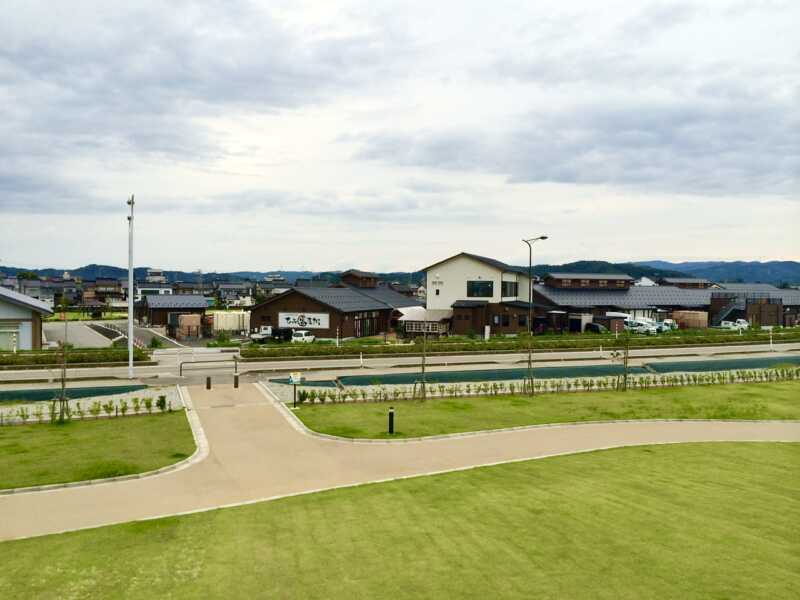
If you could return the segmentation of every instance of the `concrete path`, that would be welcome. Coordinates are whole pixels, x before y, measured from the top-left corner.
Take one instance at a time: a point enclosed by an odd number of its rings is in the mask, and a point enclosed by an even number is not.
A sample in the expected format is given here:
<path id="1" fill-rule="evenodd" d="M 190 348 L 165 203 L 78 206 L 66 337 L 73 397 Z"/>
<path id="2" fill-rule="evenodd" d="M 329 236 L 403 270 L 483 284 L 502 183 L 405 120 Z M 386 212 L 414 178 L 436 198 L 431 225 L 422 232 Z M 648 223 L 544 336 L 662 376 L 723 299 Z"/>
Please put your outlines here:
<path id="1" fill-rule="evenodd" d="M 144 479 L 0 497 L 0 541 L 215 508 L 336 487 L 467 468 L 476 466 L 629 445 L 708 441 L 800 441 L 800 423 L 760 422 L 625 422 L 541 427 L 416 441 L 362 443 L 318 437 L 303 432 L 259 385 L 247 384 L 237 390 L 227 386 L 208 391 L 199 387 L 188 388 L 209 444 L 208 458 L 182 470 Z"/>
<path id="2" fill-rule="evenodd" d="M 238 363 L 239 373 L 260 372 L 270 377 L 299 370 L 314 369 L 313 379 L 326 379 L 330 373 L 341 375 L 411 371 L 419 368 L 421 358 L 399 355 L 365 356 L 363 369 L 359 358 L 272 360 Z M 181 362 L 192 363 L 185 367 L 187 372 L 199 376 L 232 377 L 234 369 L 234 353 L 211 348 L 171 348 L 154 352 L 154 359 L 160 363 L 155 366 L 135 366 L 135 377 L 175 377 L 179 375 Z M 771 349 L 768 343 L 737 346 L 706 346 L 679 348 L 667 347 L 631 350 L 632 365 L 661 360 L 695 360 L 757 356 L 790 356 L 800 351 L 800 343 L 775 344 Z M 528 359 L 526 353 L 439 356 L 428 357 L 427 363 L 430 370 L 452 370 L 483 369 L 496 367 L 518 367 Z M 604 347 L 602 354 L 599 350 L 560 352 L 535 352 L 536 366 L 551 366 L 559 364 L 611 364 L 609 349 Z M 0 370 L 0 385 L 4 381 L 20 381 L 59 377 L 59 369 L 27 369 Z M 127 378 L 127 367 L 91 367 L 69 366 L 69 377 L 102 377 Z"/>

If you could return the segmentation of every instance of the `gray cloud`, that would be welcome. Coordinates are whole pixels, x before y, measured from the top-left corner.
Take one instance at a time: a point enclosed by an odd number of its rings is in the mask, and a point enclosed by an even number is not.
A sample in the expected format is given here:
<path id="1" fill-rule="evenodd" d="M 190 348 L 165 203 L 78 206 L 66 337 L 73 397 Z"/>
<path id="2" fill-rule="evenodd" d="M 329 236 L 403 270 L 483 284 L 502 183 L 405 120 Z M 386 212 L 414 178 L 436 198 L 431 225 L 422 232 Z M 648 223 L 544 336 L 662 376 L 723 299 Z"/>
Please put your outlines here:
<path id="1" fill-rule="evenodd" d="M 232 1 L 198 7 L 176 2 L 167 9 L 157 5 L 124 13 L 99 11 L 93 20 L 75 20 L 74 26 L 52 28 L 51 6 L 27 7 L 38 27 L 30 30 L 7 18 L 0 25 L 0 92 L 9 113 L 0 129 L 0 152 L 57 157 L 89 150 L 153 154 L 179 160 L 218 159 L 220 145 L 195 117 L 223 115 L 239 109 L 269 112 L 317 103 L 391 67 L 391 46 L 399 41 L 388 31 L 334 36 L 311 32 L 301 37 L 248 2 Z"/>
<path id="2" fill-rule="evenodd" d="M 357 158 L 405 165 L 491 172 L 507 175 L 511 182 L 548 182 L 626 185 L 656 190 L 716 195 L 745 193 L 788 194 L 798 191 L 798 174 L 800 170 L 800 120 L 792 106 L 769 103 L 759 105 L 702 103 L 676 104 L 637 104 L 616 108 L 583 107 L 561 112 L 532 113 L 512 129 L 493 136 L 475 132 L 422 131 L 411 135 L 384 133 L 363 136 Z"/>

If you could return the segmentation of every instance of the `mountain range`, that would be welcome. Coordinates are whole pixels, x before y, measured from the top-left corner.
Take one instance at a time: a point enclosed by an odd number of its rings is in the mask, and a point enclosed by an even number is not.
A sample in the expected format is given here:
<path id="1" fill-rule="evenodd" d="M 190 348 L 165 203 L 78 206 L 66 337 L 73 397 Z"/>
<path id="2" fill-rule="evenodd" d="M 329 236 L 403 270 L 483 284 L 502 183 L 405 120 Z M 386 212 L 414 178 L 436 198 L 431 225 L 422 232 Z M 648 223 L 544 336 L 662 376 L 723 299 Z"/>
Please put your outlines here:
<path id="1" fill-rule="evenodd" d="M 785 284 L 800 284 L 800 262 L 792 261 L 770 261 L 766 262 L 748 261 L 713 261 L 681 262 L 677 263 L 658 260 L 636 262 L 635 264 L 651 268 L 679 271 L 693 277 L 708 279 L 717 282 L 735 282 Z"/>
<path id="2" fill-rule="evenodd" d="M 733 262 L 717 261 L 676 263 L 658 260 L 629 263 L 614 263 L 603 261 L 579 261 L 558 265 L 535 265 L 534 272 L 539 275 L 554 271 L 580 273 L 623 273 L 635 278 L 646 277 L 657 279 L 661 277 L 692 277 L 703 278 L 718 282 L 742 282 L 784 284 L 800 284 L 800 262 L 790 261 L 749 262 L 737 261 Z M 236 271 L 227 273 L 203 272 L 202 277 L 205 283 L 250 280 L 263 280 L 266 275 L 279 274 L 292 283 L 299 278 L 319 277 L 337 283 L 341 272 L 335 271 L 320 272 L 302 271 Z M 0 272 L 13 275 L 21 271 L 33 272 L 40 277 L 61 277 L 66 270 L 73 276 L 88 280 L 106 277 L 120 279 L 127 279 L 127 269 L 108 265 L 92 264 L 72 269 L 28 269 L 6 266 L 0 267 Z M 404 283 L 421 282 L 425 273 L 417 272 L 398 272 L 378 273 L 379 279 Z M 197 273 L 165 269 L 164 273 L 169 281 L 197 282 L 201 276 Z M 134 273 L 136 280 L 143 280 L 149 267 L 135 267 Z"/>

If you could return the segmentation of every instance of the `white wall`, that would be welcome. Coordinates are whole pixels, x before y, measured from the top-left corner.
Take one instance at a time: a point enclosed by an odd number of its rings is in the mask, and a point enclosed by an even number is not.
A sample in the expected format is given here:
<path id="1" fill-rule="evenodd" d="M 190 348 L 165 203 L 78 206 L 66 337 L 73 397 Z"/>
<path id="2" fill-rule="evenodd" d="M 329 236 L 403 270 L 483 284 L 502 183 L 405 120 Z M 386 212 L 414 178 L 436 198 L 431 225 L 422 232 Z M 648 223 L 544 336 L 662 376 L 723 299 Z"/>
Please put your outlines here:
<path id="1" fill-rule="evenodd" d="M 17 330 L 17 349 L 26 350 L 32 349 L 32 327 L 31 320 L 33 317 L 32 310 L 0 300 L 0 319 L 8 321 L 0 323 L 0 327 L 6 334 L 12 330 Z M 10 344 L 10 338 L 4 334 L 4 339 Z"/>
<path id="2" fill-rule="evenodd" d="M 27 308 L 26 308 L 0 300 L 0 319 L 32 319 L 32 310 Z"/>
<path id="3" fill-rule="evenodd" d="M 426 305 L 428 309 L 449 309 L 456 300 L 482 300 L 498 304 L 502 300 L 528 300 L 527 287 L 528 278 L 524 275 L 513 273 L 502 274 L 501 270 L 466 256 L 458 256 L 448 261 L 437 265 L 426 271 L 426 288 L 427 292 Z M 467 293 L 467 281 L 493 281 L 493 296 L 489 298 L 468 298 Z M 501 298 L 501 280 L 519 282 L 519 296 L 511 298 Z"/>

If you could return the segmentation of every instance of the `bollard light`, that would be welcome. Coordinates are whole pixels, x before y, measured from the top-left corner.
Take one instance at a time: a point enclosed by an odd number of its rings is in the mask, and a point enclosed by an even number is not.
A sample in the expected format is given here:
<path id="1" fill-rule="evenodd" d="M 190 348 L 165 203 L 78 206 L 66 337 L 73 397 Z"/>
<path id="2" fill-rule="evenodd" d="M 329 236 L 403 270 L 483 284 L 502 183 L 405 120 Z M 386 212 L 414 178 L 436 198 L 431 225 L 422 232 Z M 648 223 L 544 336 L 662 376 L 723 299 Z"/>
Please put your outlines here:
<path id="1" fill-rule="evenodd" d="M 211 378 L 212 377 L 208 376 L 206 378 L 206 388 L 207 390 L 211 390 Z"/>
<path id="2" fill-rule="evenodd" d="M 388 433 L 390 434 L 394 434 L 394 408 L 390 407 L 388 415 Z"/>
<path id="3" fill-rule="evenodd" d="M 239 388 L 239 375 L 237 374 L 235 375 L 234 376 L 234 388 L 237 389 Z"/>

